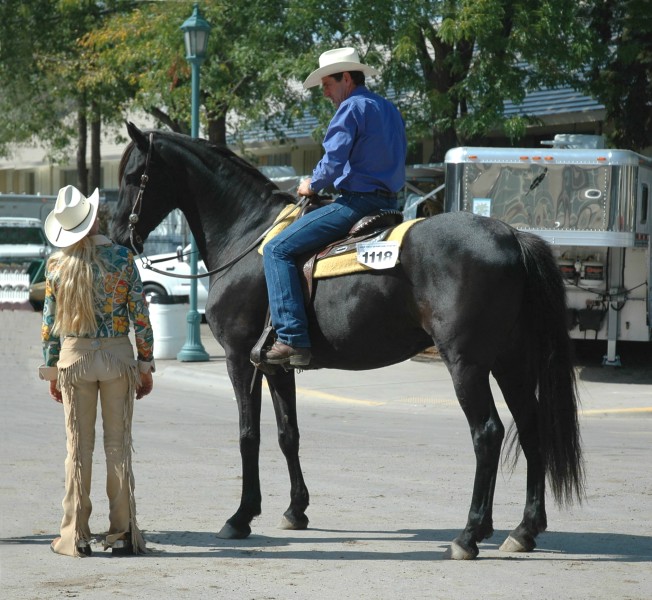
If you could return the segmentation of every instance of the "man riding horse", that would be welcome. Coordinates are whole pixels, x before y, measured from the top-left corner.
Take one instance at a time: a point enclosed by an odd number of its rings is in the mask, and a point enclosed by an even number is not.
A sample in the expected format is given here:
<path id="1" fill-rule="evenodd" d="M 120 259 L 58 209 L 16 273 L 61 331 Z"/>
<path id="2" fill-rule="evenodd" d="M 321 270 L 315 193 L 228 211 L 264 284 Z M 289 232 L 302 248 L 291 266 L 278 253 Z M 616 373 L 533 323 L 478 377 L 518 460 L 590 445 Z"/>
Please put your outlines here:
<path id="1" fill-rule="evenodd" d="M 319 66 L 303 83 L 304 90 L 321 84 L 324 96 L 334 103 L 337 110 L 330 123 L 323 142 L 324 155 L 309 178 L 303 179 L 296 192 L 301 196 L 311 196 L 328 187 L 334 187 L 338 194 L 334 201 L 301 217 L 266 244 L 263 253 L 271 321 L 276 333 L 275 343 L 262 357 L 269 364 L 299 367 L 308 365 L 311 360 L 311 344 L 299 273 L 295 262 L 297 257 L 343 237 L 358 220 L 376 211 L 397 208 L 397 193 L 404 185 L 407 144 L 404 121 L 397 108 L 392 103 L 367 89 L 365 85 L 365 75 L 379 75 L 375 69 L 360 62 L 357 51 L 352 48 L 339 48 L 323 53 L 319 59 Z"/>

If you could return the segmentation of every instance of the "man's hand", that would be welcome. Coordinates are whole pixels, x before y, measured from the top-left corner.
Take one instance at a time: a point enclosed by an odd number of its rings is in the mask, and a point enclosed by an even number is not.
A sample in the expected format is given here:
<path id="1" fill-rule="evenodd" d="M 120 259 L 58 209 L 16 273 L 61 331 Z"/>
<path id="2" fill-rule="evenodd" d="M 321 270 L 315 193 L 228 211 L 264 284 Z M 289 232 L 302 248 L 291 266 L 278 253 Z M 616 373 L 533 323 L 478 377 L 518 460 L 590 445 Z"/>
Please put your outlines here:
<path id="1" fill-rule="evenodd" d="M 301 181 L 297 189 L 297 194 L 301 196 L 312 196 L 316 194 L 310 188 L 311 178 L 306 178 Z"/>
<path id="2" fill-rule="evenodd" d="M 153 387 L 153 377 L 151 371 L 146 373 L 140 372 L 140 382 L 136 389 L 136 398 L 139 399 L 147 395 L 152 391 Z"/>

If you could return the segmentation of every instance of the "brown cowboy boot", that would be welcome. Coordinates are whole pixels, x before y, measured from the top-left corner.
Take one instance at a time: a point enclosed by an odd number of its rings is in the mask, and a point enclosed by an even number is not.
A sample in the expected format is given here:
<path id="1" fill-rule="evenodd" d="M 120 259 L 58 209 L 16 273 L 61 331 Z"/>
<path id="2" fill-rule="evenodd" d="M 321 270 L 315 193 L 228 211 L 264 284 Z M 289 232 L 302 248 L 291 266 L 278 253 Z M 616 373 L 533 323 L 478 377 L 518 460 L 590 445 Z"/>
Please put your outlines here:
<path id="1" fill-rule="evenodd" d="M 269 364 L 280 365 L 289 364 L 294 367 L 301 366 L 305 366 L 309 364 L 311 360 L 311 352 L 310 348 L 294 348 L 277 340 L 270 349 L 265 352 L 264 361 Z"/>

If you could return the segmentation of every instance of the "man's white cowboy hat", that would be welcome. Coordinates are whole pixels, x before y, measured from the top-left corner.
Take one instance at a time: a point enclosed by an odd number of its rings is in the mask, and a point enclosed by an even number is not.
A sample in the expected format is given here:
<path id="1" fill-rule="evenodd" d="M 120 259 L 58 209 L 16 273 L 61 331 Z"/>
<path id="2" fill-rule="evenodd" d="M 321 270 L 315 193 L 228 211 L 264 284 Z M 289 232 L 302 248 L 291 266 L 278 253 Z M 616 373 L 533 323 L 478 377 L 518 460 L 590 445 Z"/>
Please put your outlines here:
<path id="1" fill-rule="evenodd" d="M 44 224 L 44 228 L 47 239 L 55 246 L 63 248 L 71 245 L 85 237 L 93 225 L 97 215 L 99 203 L 99 191 L 97 187 L 90 197 L 86 197 L 71 184 L 60 189 L 54 208 L 47 217 Z"/>
<path id="2" fill-rule="evenodd" d="M 347 47 L 326 51 L 319 56 L 319 68 L 312 72 L 303 83 L 303 88 L 307 89 L 321 84 L 322 78 L 337 73 L 348 71 L 361 71 L 367 76 L 372 76 L 380 74 L 375 68 L 360 63 L 358 52 L 353 48 Z"/>

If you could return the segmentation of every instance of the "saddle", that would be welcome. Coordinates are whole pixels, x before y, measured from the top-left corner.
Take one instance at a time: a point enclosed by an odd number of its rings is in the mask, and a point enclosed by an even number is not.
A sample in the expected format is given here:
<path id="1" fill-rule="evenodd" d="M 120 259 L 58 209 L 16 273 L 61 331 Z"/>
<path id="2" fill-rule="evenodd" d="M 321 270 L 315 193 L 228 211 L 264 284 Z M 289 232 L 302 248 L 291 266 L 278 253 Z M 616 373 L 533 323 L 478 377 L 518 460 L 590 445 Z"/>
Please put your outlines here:
<path id="1" fill-rule="evenodd" d="M 336 241 L 317 251 L 298 258 L 297 265 L 303 275 L 302 282 L 305 304 L 311 304 L 314 289 L 313 278 L 316 265 L 320 260 L 356 251 L 356 243 L 369 240 L 380 241 L 384 240 L 393 227 L 402 223 L 403 219 L 402 213 L 397 210 L 381 210 L 364 217 L 354 224 L 345 238 Z M 270 321 L 268 309 L 265 327 L 258 341 L 251 352 L 250 359 L 256 369 L 266 374 L 272 374 L 277 370 L 275 366 L 264 363 L 262 357 L 263 351 L 272 344 L 275 338 L 275 334 Z M 299 214 L 297 218 L 334 200 L 327 198 L 319 197 L 310 201 Z M 252 390 L 256 376 L 256 370 L 251 382 Z"/>
<path id="2" fill-rule="evenodd" d="M 398 210 L 381 210 L 364 217 L 355 223 L 349 231 L 346 237 L 336 241 L 316 252 L 312 252 L 297 259 L 297 265 L 303 276 L 302 281 L 305 301 L 308 305 L 312 300 L 314 288 L 313 277 L 317 261 L 351 252 L 355 252 L 357 243 L 370 240 L 377 241 L 383 241 L 391 228 L 403 222 L 403 213 Z M 318 201 L 311 201 L 304 209 L 299 216 L 332 202 L 331 198 L 319 198 Z"/>

